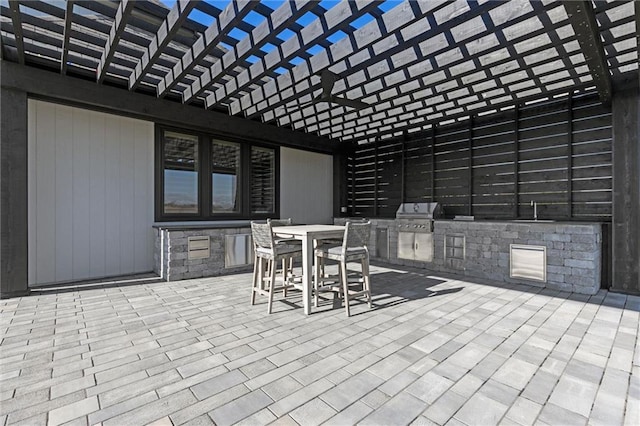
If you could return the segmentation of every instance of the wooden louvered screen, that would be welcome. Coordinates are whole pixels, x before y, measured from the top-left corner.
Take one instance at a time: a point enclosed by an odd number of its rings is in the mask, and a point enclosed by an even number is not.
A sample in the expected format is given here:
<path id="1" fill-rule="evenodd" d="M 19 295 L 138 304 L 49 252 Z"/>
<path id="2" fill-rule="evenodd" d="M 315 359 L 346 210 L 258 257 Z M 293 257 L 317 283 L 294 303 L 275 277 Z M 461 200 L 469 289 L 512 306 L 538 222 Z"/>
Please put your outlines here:
<path id="1" fill-rule="evenodd" d="M 469 131 L 468 127 L 453 127 L 436 130 L 435 137 L 435 200 L 442 204 L 447 215 L 466 215 L 470 213 L 468 208 L 469 200 Z"/>
<path id="2" fill-rule="evenodd" d="M 251 147 L 251 173 L 250 196 L 251 213 L 262 213 L 271 214 L 275 212 L 275 151 L 271 149 L 256 147 Z"/>
<path id="3" fill-rule="evenodd" d="M 516 136 L 515 113 L 510 113 L 478 118 L 474 119 L 473 136 L 473 215 L 483 218 L 514 218 L 517 214 L 515 207 L 517 202 L 515 197 L 517 184 L 515 179 L 516 150 L 517 143 Z"/>
<path id="4" fill-rule="evenodd" d="M 420 139 L 407 141 L 405 145 L 405 198 L 406 202 L 420 202 L 426 200 L 431 201 L 433 196 L 432 187 L 430 183 L 432 180 L 432 166 L 431 155 L 433 151 L 430 138 L 425 141 Z"/>
<path id="5" fill-rule="evenodd" d="M 377 159 L 376 164 L 377 168 L 376 177 L 376 187 L 377 209 L 376 216 L 386 217 L 395 215 L 398 205 L 402 202 L 401 198 L 402 190 L 402 141 L 395 140 L 385 144 L 379 144 L 377 151 Z"/>
<path id="6" fill-rule="evenodd" d="M 596 95 L 586 95 L 580 97 L 543 102 L 436 128 L 406 140 L 396 139 L 358 146 L 349 158 L 351 171 L 349 188 L 350 214 L 370 217 L 393 217 L 404 196 L 404 202 L 419 202 L 436 201 L 441 203 L 447 216 L 468 215 L 488 219 L 532 218 L 531 201 L 537 202 L 539 219 L 611 220 L 612 165 L 611 148 L 611 110 L 600 103 Z"/>
<path id="7" fill-rule="evenodd" d="M 354 215 L 366 217 L 376 217 L 374 205 L 376 204 L 375 194 L 376 190 L 376 147 L 372 144 L 361 147 L 350 160 L 353 162 L 352 168 L 353 172 L 351 177 L 352 183 L 352 211 Z"/>

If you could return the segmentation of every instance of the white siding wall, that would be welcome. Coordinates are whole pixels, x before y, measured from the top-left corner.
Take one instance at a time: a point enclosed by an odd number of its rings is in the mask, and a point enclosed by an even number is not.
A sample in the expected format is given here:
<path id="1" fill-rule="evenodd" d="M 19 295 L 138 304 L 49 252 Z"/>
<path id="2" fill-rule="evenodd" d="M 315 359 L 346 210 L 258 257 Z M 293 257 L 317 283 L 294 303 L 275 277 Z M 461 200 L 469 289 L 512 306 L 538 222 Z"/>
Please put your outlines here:
<path id="1" fill-rule="evenodd" d="M 29 100 L 28 166 L 29 170 L 29 284 L 40 284 L 128 274 L 153 270 L 153 139 L 153 123 L 45 102 Z"/>
<path id="2" fill-rule="evenodd" d="M 333 157 L 329 155 L 314 153 L 288 148 L 281 148 L 280 159 L 280 217 L 285 218 L 291 217 L 295 223 L 320 224 L 332 224 L 333 210 Z"/>

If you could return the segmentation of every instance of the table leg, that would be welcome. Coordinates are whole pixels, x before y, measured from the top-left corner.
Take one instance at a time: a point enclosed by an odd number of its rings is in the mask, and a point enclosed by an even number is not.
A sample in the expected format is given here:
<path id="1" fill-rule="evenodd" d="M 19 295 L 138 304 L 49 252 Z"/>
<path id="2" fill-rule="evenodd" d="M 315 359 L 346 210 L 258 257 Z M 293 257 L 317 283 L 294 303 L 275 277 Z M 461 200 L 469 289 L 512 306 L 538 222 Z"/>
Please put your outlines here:
<path id="1" fill-rule="evenodd" d="M 303 289 L 303 299 L 304 313 L 308 316 L 311 312 L 311 291 L 312 287 L 313 263 L 313 239 L 309 236 L 305 236 L 302 241 L 302 247 L 303 257 L 302 261 Z"/>

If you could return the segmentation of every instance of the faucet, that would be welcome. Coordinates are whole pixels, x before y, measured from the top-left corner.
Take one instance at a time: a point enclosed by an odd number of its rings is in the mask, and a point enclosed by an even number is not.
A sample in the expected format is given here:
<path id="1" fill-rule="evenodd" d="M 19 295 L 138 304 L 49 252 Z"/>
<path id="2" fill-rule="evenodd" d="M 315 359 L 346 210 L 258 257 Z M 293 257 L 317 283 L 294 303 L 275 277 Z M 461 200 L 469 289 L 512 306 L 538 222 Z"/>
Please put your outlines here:
<path id="1" fill-rule="evenodd" d="M 532 200 L 531 202 L 531 206 L 533 206 L 533 218 L 536 222 L 537 220 L 537 204 L 536 202 Z"/>

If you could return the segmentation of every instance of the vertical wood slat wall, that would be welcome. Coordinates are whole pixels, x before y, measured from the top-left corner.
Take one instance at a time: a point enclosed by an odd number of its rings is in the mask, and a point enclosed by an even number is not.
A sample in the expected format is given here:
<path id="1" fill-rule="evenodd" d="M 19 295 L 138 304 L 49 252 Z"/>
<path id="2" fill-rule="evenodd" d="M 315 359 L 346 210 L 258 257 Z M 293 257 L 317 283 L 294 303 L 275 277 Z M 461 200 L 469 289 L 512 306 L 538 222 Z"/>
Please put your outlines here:
<path id="1" fill-rule="evenodd" d="M 153 123 L 84 109 L 29 99 L 28 176 L 29 285 L 71 281 L 152 271 L 154 263 L 153 252 Z"/>
<path id="2" fill-rule="evenodd" d="M 601 104 L 594 93 L 578 97 L 558 99 L 520 107 L 501 113 L 475 117 L 464 122 L 435 127 L 423 133 L 358 146 L 350 156 L 349 214 L 367 217 L 393 217 L 400 203 L 437 201 L 442 204 L 447 216 L 472 214 L 477 218 L 496 219 L 533 218 L 532 200 L 538 204 L 538 219 L 611 221 L 612 207 L 612 127 L 611 110 Z"/>

